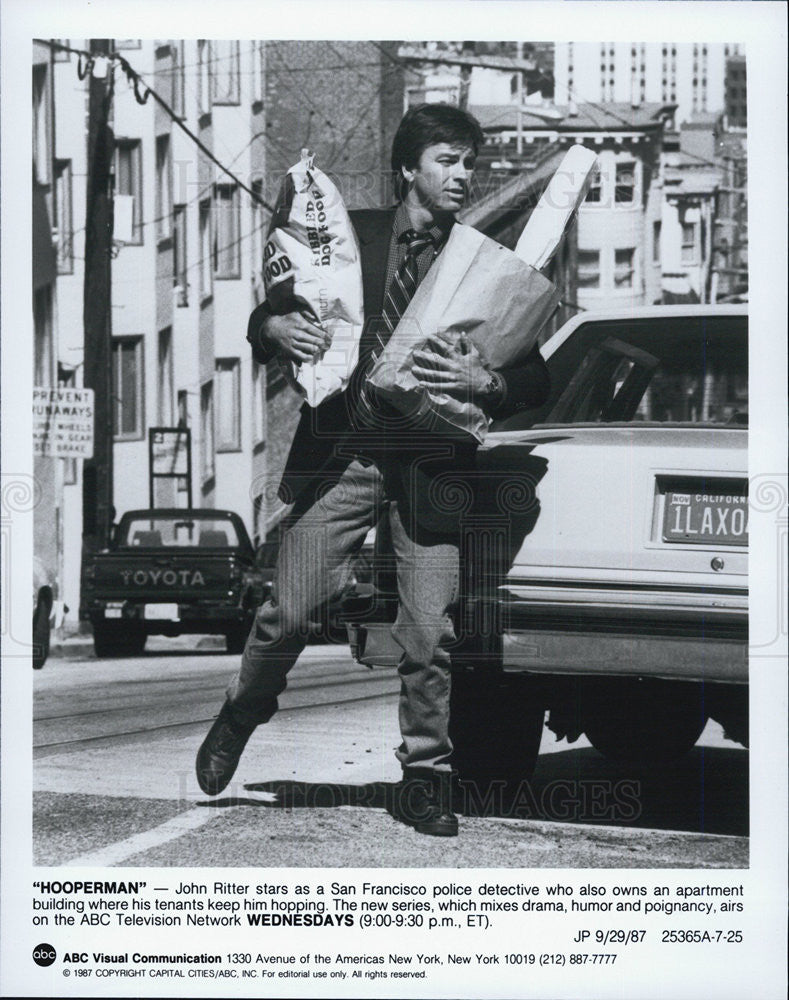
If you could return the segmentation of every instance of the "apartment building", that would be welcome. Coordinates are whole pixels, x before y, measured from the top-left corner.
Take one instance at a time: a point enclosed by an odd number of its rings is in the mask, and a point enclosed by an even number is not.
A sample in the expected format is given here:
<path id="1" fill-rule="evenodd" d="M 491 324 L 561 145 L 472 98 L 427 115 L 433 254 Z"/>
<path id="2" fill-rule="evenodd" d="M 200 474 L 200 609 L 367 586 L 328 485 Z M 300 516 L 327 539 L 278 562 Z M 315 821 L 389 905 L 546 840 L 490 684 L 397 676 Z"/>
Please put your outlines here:
<path id="1" fill-rule="evenodd" d="M 338 183 L 350 208 L 383 203 L 391 193 L 388 165 L 390 143 L 403 109 L 402 70 L 388 43 L 116 39 L 112 43 L 110 125 L 114 139 L 112 190 L 114 213 L 111 272 L 111 428 L 113 464 L 112 502 L 117 516 L 129 509 L 156 505 L 221 507 L 239 512 L 256 541 L 274 530 L 284 510 L 275 492 L 301 402 L 273 363 L 263 368 L 252 360 L 245 338 L 249 312 L 262 299 L 262 247 L 283 175 L 307 146 Z M 35 226 L 40 235 L 35 284 L 36 385 L 82 387 L 85 372 L 84 297 L 89 61 L 89 39 L 54 40 L 77 51 L 37 44 L 33 61 L 33 143 Z M 45 488 L 35 543 L 61 584 L 73 620 L 78 609 L 85 485 L 81 460 L 42 457 L 36 460 L 36 477 Z M 157 446 L 158 461 L 175 474 L 151 479 L 151 433 L 153 428 L 178 429 L 169 453 Z"/>

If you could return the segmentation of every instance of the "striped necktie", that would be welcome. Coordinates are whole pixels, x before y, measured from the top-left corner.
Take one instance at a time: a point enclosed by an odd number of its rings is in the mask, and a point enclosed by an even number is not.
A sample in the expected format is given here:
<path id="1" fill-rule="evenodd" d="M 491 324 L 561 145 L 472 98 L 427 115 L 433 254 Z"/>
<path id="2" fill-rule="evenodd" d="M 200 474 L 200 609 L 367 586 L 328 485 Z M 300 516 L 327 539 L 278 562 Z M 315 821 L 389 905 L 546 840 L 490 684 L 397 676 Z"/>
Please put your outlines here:
<path id="1" fill-rule="evenodd" d="M 360 362 L 355 373 L 358 387 L 358 411 L 364 423 L 375 423 L 376 407 L 373 398 L 373 392 L 367 384 L 366 379 L 406 309 L 419 284 L 418 257 L 421 252 L 435 243 L 429 234 L 409 229 L 402 234 L 401 239 L 406 245 L 406 255 L 396 270 L 385 297 L 381 316 L 383 323 L 374 330 L 374 341 Z"/>
<path id="2" fill-rule="evenodd" d="M 433 245 L 433 239 L 426 233 L 418 233 L 412 228 L 403 233 L 403 240 L 406 244 L 406 255 L 397 270 L 388 289 L 384 302 L 382 317 L 390 335 L 394 330 L 415 292 L 418 284 L 418 255 L 426 248 Z"/>

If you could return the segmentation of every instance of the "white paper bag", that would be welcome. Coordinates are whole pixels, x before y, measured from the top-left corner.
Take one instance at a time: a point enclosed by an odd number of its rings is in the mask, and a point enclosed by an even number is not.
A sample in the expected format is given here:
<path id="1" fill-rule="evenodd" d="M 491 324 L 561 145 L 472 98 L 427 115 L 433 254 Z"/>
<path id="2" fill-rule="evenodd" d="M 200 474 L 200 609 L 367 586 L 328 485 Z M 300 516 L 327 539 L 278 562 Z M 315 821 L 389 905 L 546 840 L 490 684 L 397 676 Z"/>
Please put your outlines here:
<path id="1" fill-rule="evenodd" d="M 543 270 L 550 262 L 560 244 L 561 240 L 573 217 L 586 196 L 596 171 L 598 159 L 595 153 L 577 143 L 568 150 L 544 192 L 530 215 L 514 251 L 521 260 L 538 270 Z"/>
<path id="2" fill-rule="evenodd" d="M 521 261 L 514 253 L 469 226 L 453 225 L 447 244 L 423 280 L 368 377 L 377 394 L 409 417 L 409 424 L 457 437 L 472 437 L 482 442 L 490 422 L 483 410 L 469 399 L 429 390 L 413 374 L 413 350 L 424 345 L 427 338 L 441 332 L 457 342 L 463 332 L 475 346 L 485 364 L 492 369 L 515 365 L 529 354 L 542 327 L 556 309 L 560 293 L 543 274 Z"/>

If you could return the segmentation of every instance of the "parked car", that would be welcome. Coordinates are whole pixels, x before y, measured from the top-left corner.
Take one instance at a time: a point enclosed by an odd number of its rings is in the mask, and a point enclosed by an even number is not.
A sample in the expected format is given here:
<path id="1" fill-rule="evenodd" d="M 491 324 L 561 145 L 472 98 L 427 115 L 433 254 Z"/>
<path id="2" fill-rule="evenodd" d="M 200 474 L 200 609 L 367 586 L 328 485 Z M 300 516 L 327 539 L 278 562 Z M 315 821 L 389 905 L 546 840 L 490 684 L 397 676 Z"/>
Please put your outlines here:
<path id="1" fill-rule="evenodd" d="M 438 493 L 455 503 L 465 539 L 465 596 L 458 610 L 453 661 L 453 734 L 458 768 L 468 776 L 520 778 L 529 774 L 538 751 L 546 708 L 556 736 L 575 740 L 582 732 L 605 755 L 641 766 L 657 766 L 693 747 L 710 716 L 722 723 L 729 737 L 747 745 L 748 368 L 746 306 L 656 306 L 620 312 L 582 313 L 562 327 L 542 349 L 553 379 L 550 399 L 537 411 L 519 414 L 494 427 L 479 452 L 475 481 L 438 483 Z M 392 602 L 384 599 L 349 631 L 356 656 L 364 664 L 396 663 L 400 656 L 386 620 Z"/>
<path id="2" fill-rule="evenodd" d="M 153 634 L 212 633 L 225 635 L 229 652 L 242 652 L 256 606 L 264 601 L 271 578 L 258 563 L 241 517 L 224 509 L 135 509 L 121 516 L 109 549 L 96 554 L 85 566 L 79 618 L 92 624 L 96 655 L 100 657 L 142 653 L 147 636 Z"/>

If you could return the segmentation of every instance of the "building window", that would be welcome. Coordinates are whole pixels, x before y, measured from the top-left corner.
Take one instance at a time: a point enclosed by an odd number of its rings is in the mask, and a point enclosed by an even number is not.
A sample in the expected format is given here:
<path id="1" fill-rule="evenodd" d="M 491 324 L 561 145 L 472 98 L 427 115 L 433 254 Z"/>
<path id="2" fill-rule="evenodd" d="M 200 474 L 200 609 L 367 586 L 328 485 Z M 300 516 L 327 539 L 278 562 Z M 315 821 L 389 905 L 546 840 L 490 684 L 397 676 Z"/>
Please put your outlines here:
<path id="1" fill-rule="evenodd" d="M 251 46 L 252 70 L 252 102 L 262 104 L 265 98 L 264 92 L 265 70 L 265 43 L 258 41 L 252 41 Z"/>
<path id="2" fill-rule="evenodd" d="M 628 288 L 632 288 L 634 283 L 634 262 L 635 252 L 633 248 L 626 248 L 624 249 L 616 249 L 614 253 L 614 285 L 616 289 Z"/>
<path id="3" fill-rule="evenodd" d="M 51 387 L 55 376 L 54 367 L 52 301 L 52 285 L 45 285 L 34 292 L 34 385 L 40 387 Z"/>
<path id="4" fill-rule="evenodd" d="M 177 427 L 184 428 L 189 425 L 188 400 L 188 394 L 186 390 L 179 390 L 177 394 Z"/>
<path id="5" fill-rule="evenodd" d="M 64 485 L 74 485 L 78 482 L 77 459 L 73 457 L 63 457 L 63 481 Z M 61 388 L 75 388 L 75 370 L 63 370 L 59 364 L 58 369 L 58 386 Z"/>
<path id="6" fill-rule="evenodd" d="M 682 236 L 681 259 L 682 264 L 693 265 L 698 263 L 698 223 L 682 223 Z"/>
<path id="7" fill-rule="evenodd" d="M 653 226 L 652 257 L 653 263 L 658 265 L 661 264 L 662 254 L 661 241 L 662 225 L 661 221 L 654 221 Z"/>
<path id="8" fill-rule="evenodd" d="M 210 112 L 211 106 L 211 43 L 206 40 L 198 40 L 198 103 L 200 115 Z"/>
<path id="9" fill-rule="evenodd" d="M 240 392 L 240 362 L 238 358 L 228 359 L 217 359 L 215 369 L 216 397 L 216 447 L 219 452 L 241 450 Z"/>
<path id="10" fill-rule="evenodd" d="M 56 186 L 55 193 L 57 217 L 57 266 L 59 274 L 72 274 L 74 269 L 73 242 L 72 172 L 70 160 L 57 160 L 55 166 L 55 180 Z"/>
<path id="11" fill-rule="evenodd" d="M 182 40 L 171 44 L 171 84 L 170 103 L 173 111 L 179 119 L 185 117 L 185 73 L 184 44 Z"/>
<path id="12" fill-rule="evenodd" d="M 266 371 L 264 366 L 253 361 L 253 416 L 252 429 L 253 445 L 257 445 L 265 440 L 266 415 L 265 410 L 265 383 Z"/>
<path id="13" fill-rule="evenodd" d="M 112 396 L 113 430 L 114 437 L 118 440 L 142 438 L 144 425 L 143 406 L 143 338 L 139 336 L 113 338 L 112 347 Z"/>
<path id="14" fill-rule="evenodd" d="M 123 196 L 130 196 L 132 200 L 132 238 L 131 242 L 138 245 L 143 243 L 142 202 L 142 190 L 141 141 L 137 139 L 119 139 L 116 143 L 115 174 L 115 189 L 117 194 Z"/>
<path id="15" fill-rule="evenodd" d="M 591 289 L 600 287 L 600 254 L 599 250 L 581 250 L 579 249 L 577 253 L 577 279 L 579 288 Z"/>
<path id="16" fill-rule="evenodd" d="M 165 238 L 170 236 L 172 223 L 172 179 L 170 141 L 170 135 L 164 135 L 156 137 L 156 174 L 157 178 L 156 197 L 156 229 L 158 238 Z"/>
<path id="17" fill-rule="evenodd" d="M 602 194 L 602 181 L 601 174 L 599 169 L 595 169 L 595 174 L 587 193 L 585 202 L 591 204 L 598 204 L 601 202 Z"/>
<path id="18" fill-rule="evenodd" d="M 220 104 L 239 104 L 239 41 L 212 41 L 211 46 L 212 68 L 212 82 L 213 88 L 212 95 L 213 103 Z"/>
<path id="19" fill-rule="evenodd" d="M 48 67 L 44 65 L 37 65 L 33 67 L 32 83 L 32 118 L 33 164 L 35 179 L 40 185 L 47 185 L 50 181 L 49 105 L 48 94 Z"/>
<path id="20" fill-rule="evenodd" d="M 187 214 L 185 205 L 176 205 L 173 211 L 173 280 L 176 304 L 179 308 L 188 306 L 188 276 L 187 253 Z"/>
<path id="21" fill-rule="evenodd" d="M 201 201 L 199 207 L 200 266 L 200 292 L 202 298 L 212 294 L 212 251 L 211 228 L 211 201 Z"/>
<path id="22" fill-rule="evenodd" d="M 216 184 L 215 189 L 215 201 L 216 221 L 214 237 L 213 267 L 215 276 L 223 279 L 240 277 L 239 207 L 238 190 L 237 185 L 227 184 Z"/>
<path id="23" fill-rule="evenodd" d="M 201 470 L 203 482 L 212 479 L 215 474 L 214 416 L 213 383 L 208 381 L 201 388 Z"/>
<path id="24" fill-rule="evenodd" d="M 620 204 L 632 204 L 635 199 L 635 163 L 631 161 L 629 162 L 617 163 L 615 169 L 615 203 Z"/>
<path id="25" fill-rule="evenodd" d="M 158 391 L 158 425 L 167 427 L 171 426 L 174 418 L 174 395 L 173 372 L 172 329 L 168 327 L 159 332 L 158 347 L 157 387 Z"/>
<path id="26" fill-rule="evenodd" d="M 263 181 L 259 178 L 254 178 L 251 183 L 251 188 L 253 192 L 261 201 L 251 198 L 251 234 L 250 247 L 253 281 L 263 282 L 262 271 L 264 237 L 267 230 L 267 223 L 262 205 L 263 193 Z"/>

